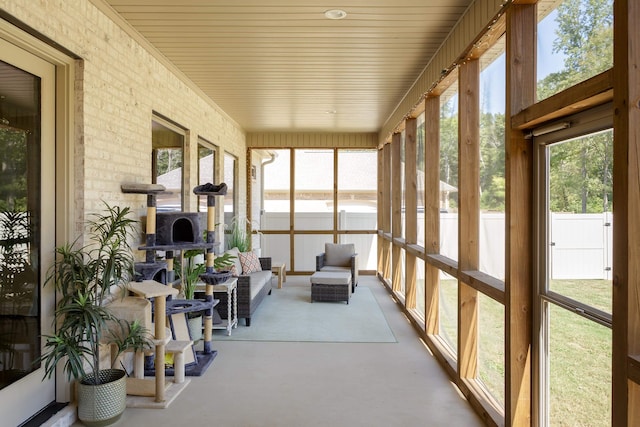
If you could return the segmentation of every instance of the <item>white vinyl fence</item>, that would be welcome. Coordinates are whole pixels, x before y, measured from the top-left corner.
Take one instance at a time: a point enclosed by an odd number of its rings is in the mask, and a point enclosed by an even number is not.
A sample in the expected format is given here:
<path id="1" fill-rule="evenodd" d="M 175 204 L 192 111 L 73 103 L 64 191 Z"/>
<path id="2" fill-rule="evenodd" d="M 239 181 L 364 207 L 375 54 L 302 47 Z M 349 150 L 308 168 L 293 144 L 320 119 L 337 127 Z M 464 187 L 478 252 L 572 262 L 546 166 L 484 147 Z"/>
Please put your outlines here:
<path id="1" fill-rule="evenodd" d="M 551 214 L 551 238 L 550 259 L 552 279 L 611 279 L 612 241 L 612 213 L 592 214 L 555 214 Z M 480 271 L 504 280 L 505 243 L 505 218 L 503 213 L 483 213 L 480 219 Z M 315 269 L 315 255 L 324 251 L 324 243 L 331 241 L 331 235 L 298 235 L 295 239 L 295 269 L 299 271 L 311 271 Z M 342 236 L 343 242 L 355 243 L 361 269 L 376 270 L 377 234 L 350 234 Z M 441 253 L 453 259 L 457 259 L 458 243 L 457 213 L 442 213 L 440 228 Z M 262 235 L 260 239 L 261 253 L 266 256 L 271 256 L 274 261 L 285 262 L 289 270 L 290 248 L 288 235 Z M 377 229 L 375 212 L 341 212 L 339 216 L 340 229 L 368 230 Z M 315 230 L 331 228 L 333 214 L 322 212 L 295 213 L 295 224 L 297 230 Z M 266 213 L 263 217 L 263 229 L 271 229 L 288 230 L 289 213 Z M 418 224 L 423 224 L 424 220 L 422 213 L 418 214 Z"/>

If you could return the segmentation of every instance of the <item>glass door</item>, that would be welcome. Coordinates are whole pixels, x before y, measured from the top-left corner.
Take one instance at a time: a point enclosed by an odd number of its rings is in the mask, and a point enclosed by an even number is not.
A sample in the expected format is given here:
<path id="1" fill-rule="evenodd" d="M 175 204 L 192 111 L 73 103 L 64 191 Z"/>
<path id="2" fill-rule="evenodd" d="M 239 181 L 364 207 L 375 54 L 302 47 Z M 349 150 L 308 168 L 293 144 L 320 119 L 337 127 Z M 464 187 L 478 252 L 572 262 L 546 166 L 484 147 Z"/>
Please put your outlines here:
<path id="1" fill-rule="evenodd" d="M 43 380 L 43 369 L 37 361 L 42 349 L 42 336 L 51 332 L 55 299 L 53 286 L 42 287 L 48 266 L 52 264 L 55 233 L 55 191 L 54 88 L 55 66 L 7 42 L 0 39 L 0 411 L 3 425 L 17 425 L 29 418 L 55 399 L 55 379 Z"/>
<path id="2" fill-rule="evenodd" d="M 612 303 L 611 252 L 613 221 L 612 203 L 613 132 L 610 128 L 610 107 L 606 106 L 598 112 L 585 114 L 532 131 L 538 150 L 539 257 L 541 266 L 538 281 L 538 328 L 542 343 L 538 352 L 540 416 L 539 425 L 574 425 L 609 426 L 611 418 Z M 537 131 L 545 136 L 535 137 Z"/>

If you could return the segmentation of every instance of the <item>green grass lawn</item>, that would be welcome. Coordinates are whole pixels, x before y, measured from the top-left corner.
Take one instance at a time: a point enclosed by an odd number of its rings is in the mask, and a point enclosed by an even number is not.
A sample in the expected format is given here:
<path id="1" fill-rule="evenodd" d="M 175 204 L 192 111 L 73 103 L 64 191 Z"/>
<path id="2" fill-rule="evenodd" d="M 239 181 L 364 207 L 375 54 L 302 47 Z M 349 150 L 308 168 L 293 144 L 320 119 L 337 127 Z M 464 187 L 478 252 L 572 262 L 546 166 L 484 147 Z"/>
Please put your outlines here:
<path id="1" fill-rule="evenodd" d="M 553 304 L 549 304 L 549 348 L 550 426 L 609 426 L 611 417 L 611 383 L 612 333 L 611 329 L 584 318 L 574 313 Z M 610 313 L 612 298 L 612 286 L 610 281 L 600 280 L 554 280 L 550 287 L 554 291 Z"/>
<path id="2" fill-rule="evenodd" d="M 611 330 L 554 304 L 549 304 L 549 388 L 550 426 L 606 426 L 610 425 L 611 367 Z M 483 295 L 479 295 L 479 378 L 496 399 L 504 405 L 504 306 Z M 612 292 L 611 282 L 602 280 L 555 280 L 550 284 L 553 291 L 610 313 Z M 440 332 L 455 351 L 457 347 L 457 281 L 453 279 L 441 280 L 440 293 Z M 419 306 L 418 310 L 424 313 L 424 308 Z"/>

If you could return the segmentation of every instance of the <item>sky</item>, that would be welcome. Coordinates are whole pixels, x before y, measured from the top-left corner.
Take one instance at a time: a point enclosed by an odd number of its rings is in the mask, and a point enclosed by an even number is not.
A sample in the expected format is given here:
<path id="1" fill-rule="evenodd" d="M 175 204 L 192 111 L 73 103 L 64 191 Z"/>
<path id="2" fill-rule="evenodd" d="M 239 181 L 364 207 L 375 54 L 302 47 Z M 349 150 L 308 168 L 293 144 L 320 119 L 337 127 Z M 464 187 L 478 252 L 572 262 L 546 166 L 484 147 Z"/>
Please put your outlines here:
<path id="1" fill-rule="evenodd" d="M 538 23 L 537 62 L 537 80 L 540 81 L 550 74 L 562 70 L 564 63 L 564 55 L 560 53 L 552 53 L 553 43 L 556 36 L 557 25 L 555 21 L 558 12 L 555 10 Z M 505 54 L 502 54 L 482 72 L 481 83 L 482 87 L 481 102 L 484 111 L 495 113 L 503 113 L 505 110 L 505 98 L 506 98 L 504 81 L 505 77 Z"/>

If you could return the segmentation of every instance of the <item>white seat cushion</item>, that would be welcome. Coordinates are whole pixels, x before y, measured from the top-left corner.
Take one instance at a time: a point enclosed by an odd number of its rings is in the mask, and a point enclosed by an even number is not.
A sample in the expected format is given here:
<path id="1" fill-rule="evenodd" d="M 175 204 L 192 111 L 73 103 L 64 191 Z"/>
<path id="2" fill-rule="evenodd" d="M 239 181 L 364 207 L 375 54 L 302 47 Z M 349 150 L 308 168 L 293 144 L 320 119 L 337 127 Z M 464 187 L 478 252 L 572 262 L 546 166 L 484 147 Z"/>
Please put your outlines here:
<path id="1" fill-rule="evenodd" d="M 250 298 L 252 299 L 261 291 L 262 287 L 270 281 L 273 273 L 269 270 L 260 271 L 249 274 L 250 280 L 250 285 L 251 293 Z"/>
<path id="2" fill-rule="evenodd" d="M 351 268 L 350 267 L 330 266 L 323 266 L 320 271 L 327 272 L 351 272 Z"/>
<path id="3" fill-rule="evenodd" d="M 316 272 L 311 276 L 310 280 L 312 284 L 337 285 L 346 285 L 350 284 L 351 280 L 351 275 L 349 272 L 333 271 L 319 271 L 321 272 Z"/>

